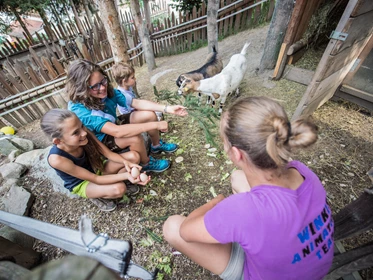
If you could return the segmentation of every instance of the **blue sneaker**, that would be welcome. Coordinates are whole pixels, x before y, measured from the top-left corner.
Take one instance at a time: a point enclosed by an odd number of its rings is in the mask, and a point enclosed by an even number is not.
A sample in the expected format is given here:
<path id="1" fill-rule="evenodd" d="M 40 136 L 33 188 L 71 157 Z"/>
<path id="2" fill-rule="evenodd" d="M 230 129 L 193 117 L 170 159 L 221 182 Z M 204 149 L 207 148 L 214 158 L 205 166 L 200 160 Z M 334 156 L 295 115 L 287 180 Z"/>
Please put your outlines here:
<path id="1" fill-rule="evenodd" d="M 154 153 L 159 153 L 163 151 L 163 152 L 170 153 L 174 152 L 178 149 L 178 145 L 173 143 L 166 143 L 161 140 L 158 142 L 160 142 L 159 146 L 153 147 L 155 146 L 151 145 L 151 152 Z"/>
<path id="2" fill-rule="evenodd" d="M 147 165 L 142 165 L 142 167 L 141 171 L 149 171 L 158 172 L 162 172 L 166 170 L 170 167 L 170 162 L 169 160 L 161 159 L 156 159 L 150 156 L 149 155 L 150 160 Z"/>

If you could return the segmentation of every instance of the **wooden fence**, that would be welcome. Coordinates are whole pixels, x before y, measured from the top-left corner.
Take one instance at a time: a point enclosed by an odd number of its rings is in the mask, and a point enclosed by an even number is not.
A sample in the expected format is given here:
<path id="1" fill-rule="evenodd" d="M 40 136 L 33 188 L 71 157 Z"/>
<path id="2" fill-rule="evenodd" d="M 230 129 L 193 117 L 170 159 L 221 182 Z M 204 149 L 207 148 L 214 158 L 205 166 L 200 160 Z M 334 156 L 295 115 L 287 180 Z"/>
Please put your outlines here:
<path id="1" fill-rule="evenodd" d="M 63 94 L 66 71 L 69 62 L 78 58 L 85 58 L 102 65 L 110 77 L 113 62 L 112 55 L 103 25 L 97 13 L 94 17 L 94 26 L 91 26 L 86 18 L 82 21 L 85 32 L 84 36 L 73 34 L 79 34 L 75 25 L 71 23 L 64 26 L 53 27 L 46 32 L 49 36 L 39 36 L 42 45 L 28 47 L 29 55 L 22 60 L 13 60 L 10 56 L 6 56 L 0 76 L 0 126 L 10 125 L 17 128 L 38 119 L 50 109 L 58 107 L 65 107 L 67 99 Z M 207 8 L 204 3 L 199 10 L 194 9 L 192 13 L 174 15 L 167 10 L 168 17 L 163 20 L 157 20 L 153 22 L 150 29 L 153 49 L 156 56 L 169 55 L 193 49 L 198 47 L 207 42 Z M 257 25 L 270 19 L 273 12 L 275 0 L 227 0 L 221 2 L 221 7 L 218 14 L 218 24 L 219 36 L 223 37 Z M 127 40 L 127 45 L 132 47 L 128 52 L 134 66 L 141 66 L 144 61 L 142 46 L 130 15 L 126 13 L 121 13 L 122 23 Z M 157 0 L 162 4 L 156 5 L 161 9 L 153 9 L 153 13 L 159 14 L 165 12 L 164 0 Z M 46 48 L 41 54 L 35 50 L 41 47 Z"/>

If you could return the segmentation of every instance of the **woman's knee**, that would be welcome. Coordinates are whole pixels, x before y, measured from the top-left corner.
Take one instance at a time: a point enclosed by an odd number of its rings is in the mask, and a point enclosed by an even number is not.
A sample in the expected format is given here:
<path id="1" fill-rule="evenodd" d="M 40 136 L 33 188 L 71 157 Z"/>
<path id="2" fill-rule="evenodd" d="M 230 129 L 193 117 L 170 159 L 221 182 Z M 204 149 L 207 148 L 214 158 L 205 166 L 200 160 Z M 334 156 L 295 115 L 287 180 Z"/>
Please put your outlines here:
<path id="1" fill-rule="evenodd" d="M 180 238 L 181 238 L 179 233 L 180 227 L 183 222 L 185 219 L 185 217 L 178 215 L 172 215 L 174 216 L 170 216 L 166 221 L 163 226 L 163 233 L 164 237 L 167 242 L 172 244 L 176 240 Z"/>

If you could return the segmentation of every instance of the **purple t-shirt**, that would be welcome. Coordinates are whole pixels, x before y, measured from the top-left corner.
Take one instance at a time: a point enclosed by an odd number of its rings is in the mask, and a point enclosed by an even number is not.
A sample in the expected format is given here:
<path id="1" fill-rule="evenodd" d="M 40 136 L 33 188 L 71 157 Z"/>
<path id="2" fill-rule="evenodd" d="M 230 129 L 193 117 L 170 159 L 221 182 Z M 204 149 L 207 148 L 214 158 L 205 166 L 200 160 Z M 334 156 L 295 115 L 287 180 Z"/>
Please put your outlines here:
<path id="1" fill-rule="evenodd" d="M 304 181 L 296 191 L 272 185 L 263 185 L 255 187 L 249 192 L 232 195 L 219 203 L 212 209 L 206 213 L 204 220 L 208 232 L 218 241 L 223 244 L 234 242 L 239 243 L 245 251 L 244 280 L 293 279 L 312 280 L 321 279 L 326 275 L 332 263 L 333 255 L 333 239 L 334 225 L 329 207 L 326 203 L 326 192 L 317 176 L 303 164 L 297 161 L 293 161 L 288 164 L 288 168 L 296 168 L 300 174 L 304 177 Z"/>

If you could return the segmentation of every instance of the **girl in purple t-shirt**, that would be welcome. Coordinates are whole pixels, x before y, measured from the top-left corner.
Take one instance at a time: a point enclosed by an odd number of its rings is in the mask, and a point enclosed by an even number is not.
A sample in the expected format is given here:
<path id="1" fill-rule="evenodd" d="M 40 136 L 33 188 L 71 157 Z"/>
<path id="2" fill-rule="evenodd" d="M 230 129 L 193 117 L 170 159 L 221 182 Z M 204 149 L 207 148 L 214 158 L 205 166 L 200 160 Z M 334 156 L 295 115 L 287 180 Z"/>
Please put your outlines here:
<path id="1" fill-rule="evenodd" d="M 327 273 L 333 260 L 333 236 L 334 228 L 331 211 L 326 202 L 326 192 L 317 176 L 301 162 L 289 161 L 292 148 L 304 148 L 317 141 L 317 126 L 305 119 L 298 119 L 290 123 L 284 110 L 277 102 L 265 97 L 248 97 L 237 100 L 223 115 L 221 122 L 221 134 L 225 151 L 233 162 L 240 170 L 233 172 L 231 179 L 233 194 L 226 198 L 221 194 L 191 213 L 188 217 L 174 216 L 168 218 L 163 228 L 165 239 L 176 249 L 215 274 L 219 274 L 222 279 L 307 279 L 311 280 L 322 279 Z"/>

